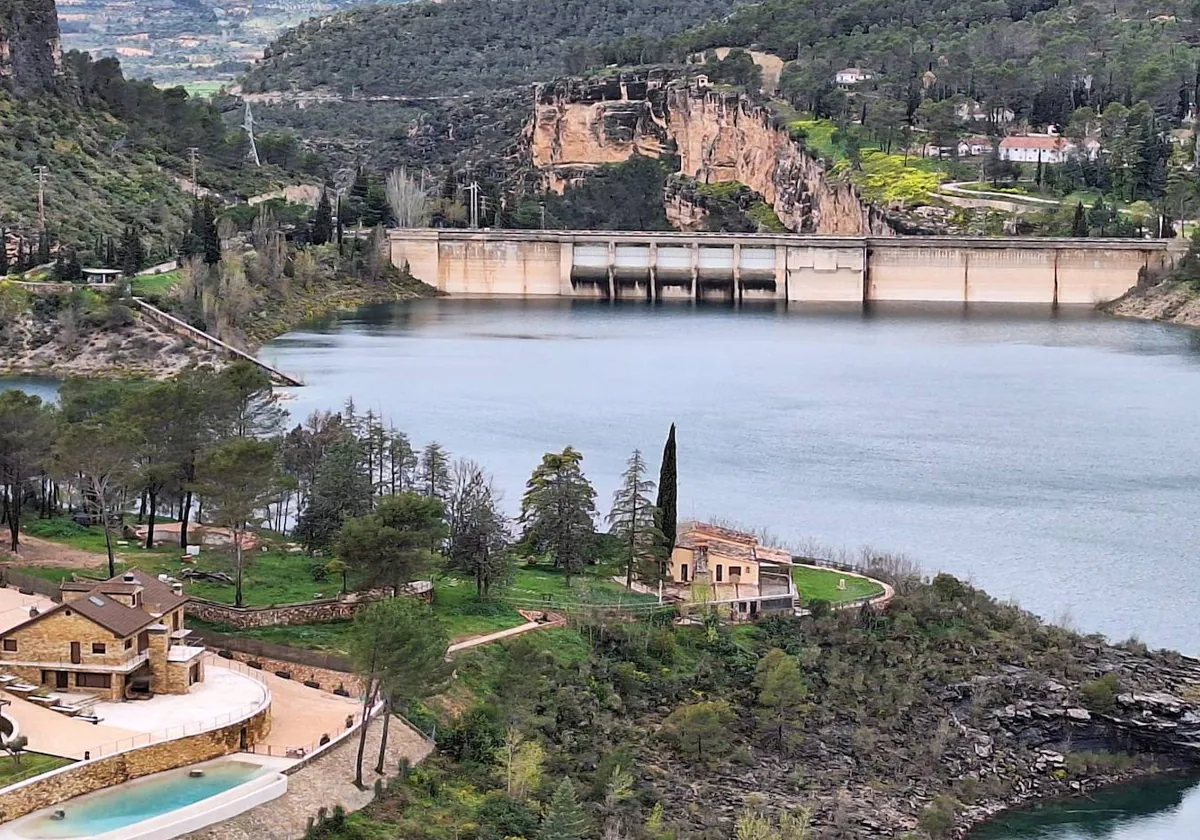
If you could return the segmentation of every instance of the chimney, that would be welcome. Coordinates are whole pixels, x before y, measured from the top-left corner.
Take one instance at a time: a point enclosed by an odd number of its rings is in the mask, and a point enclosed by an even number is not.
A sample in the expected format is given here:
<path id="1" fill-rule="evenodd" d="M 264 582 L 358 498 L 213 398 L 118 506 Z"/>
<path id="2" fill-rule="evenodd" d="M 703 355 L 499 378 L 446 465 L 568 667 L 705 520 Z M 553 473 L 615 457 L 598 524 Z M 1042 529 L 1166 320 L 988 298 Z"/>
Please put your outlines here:
<path id="1" fill-rule="evenodd" d="M 129 583 L 136 582 L 136 577 L 132 571 L 126 571 L 123 576 L 123 581 Z"/>
<path id="2" fill-rule="evenodd" d="M 180 582 L 173 582 L 171 585 L 173 593 L 177 596 L 183 596 L 183 584 Z"/>
<path id="3" fill-rule="evenodd" d="M 31 606 L 29 612 L 30 619 L 37 616 L 41 613 L 36 606 Z"/>

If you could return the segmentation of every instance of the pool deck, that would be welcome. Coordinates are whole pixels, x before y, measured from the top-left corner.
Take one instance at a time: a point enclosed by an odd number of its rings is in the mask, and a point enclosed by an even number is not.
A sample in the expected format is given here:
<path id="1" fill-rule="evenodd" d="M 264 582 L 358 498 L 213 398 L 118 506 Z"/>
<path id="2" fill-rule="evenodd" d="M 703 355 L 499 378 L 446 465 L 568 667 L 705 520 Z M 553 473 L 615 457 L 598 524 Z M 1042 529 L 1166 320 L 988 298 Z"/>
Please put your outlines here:
<path id="1" fill-rule="evenodd" d="M 93 750 L 100 745 L 112 743 L 135 736 L 138 732 L 101 723 L 93 724 L 63 715 L 11 694 L 0 692 L 0 696 L 12 704 L 6 707 L 6 715 L 10 715 L 17 720 L 21 734 L 27 737 L 29 750 L 74 759 L 82 759 L 87 751 Z"/>

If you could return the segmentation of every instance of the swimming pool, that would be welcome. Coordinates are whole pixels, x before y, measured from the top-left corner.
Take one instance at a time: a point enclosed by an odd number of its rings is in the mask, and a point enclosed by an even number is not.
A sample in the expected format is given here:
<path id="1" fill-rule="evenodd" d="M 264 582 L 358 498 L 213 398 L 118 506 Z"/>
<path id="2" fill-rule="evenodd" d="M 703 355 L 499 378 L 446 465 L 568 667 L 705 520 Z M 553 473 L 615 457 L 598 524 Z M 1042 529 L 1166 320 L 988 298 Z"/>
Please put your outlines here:
<path id="1" fill-rule="evenodd" d="M 169 771 L 69 800 L 11 824 L 11 836 L 33 840 L 81 840 L 85 838 L 158 838 L 173 837 L 226 818 L 282 794 L 286 789 L 286 778 L 260 763 L 230 758 L 225 758 L 190 767 Z M 54 816 L 58 810 L 64 815 L 58 819 Z"/>

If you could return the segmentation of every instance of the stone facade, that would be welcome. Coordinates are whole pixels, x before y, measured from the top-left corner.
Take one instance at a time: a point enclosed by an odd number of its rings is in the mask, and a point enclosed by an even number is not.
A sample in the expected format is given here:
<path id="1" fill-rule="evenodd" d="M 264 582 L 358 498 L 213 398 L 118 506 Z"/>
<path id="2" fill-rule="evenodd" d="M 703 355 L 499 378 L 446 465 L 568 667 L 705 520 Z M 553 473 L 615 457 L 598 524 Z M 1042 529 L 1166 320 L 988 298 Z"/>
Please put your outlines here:
<path id="1" fill-rule="evenodd" d="M 15 644 L 17 650 L 0 650 L 0 668 L 30 683 L 53 688 L 88 691 L 110 700 L 121 700 L 127 676 L 143 666 L 145 658 L 139 650 L 138 634 L 120 637 L 72 610 L 68 606 L 24 627 L 19 627 L 5 636 L 6 647 Z M 92 675 L 108 674 L 109 686 L 78 684 L 85 672 Z M 72 645 L 77 643 L 79 663 L 72 663 Z M 66 673 L 68 684 L 64 687 L 58 680 Z"/>
<path id="2" fill-rule="evenodd" d="M 254 745 L 269 733 L 271 720 L 269 706 L 245 720 L 205 733 L 136 749 L 70 766 L 59 771 L 18 784 L 0 793 L 0 822 L 6 822 L 44 808 L 50 807 L 71 798 L 152 774 L 185 766 L 241 751 Z"/>

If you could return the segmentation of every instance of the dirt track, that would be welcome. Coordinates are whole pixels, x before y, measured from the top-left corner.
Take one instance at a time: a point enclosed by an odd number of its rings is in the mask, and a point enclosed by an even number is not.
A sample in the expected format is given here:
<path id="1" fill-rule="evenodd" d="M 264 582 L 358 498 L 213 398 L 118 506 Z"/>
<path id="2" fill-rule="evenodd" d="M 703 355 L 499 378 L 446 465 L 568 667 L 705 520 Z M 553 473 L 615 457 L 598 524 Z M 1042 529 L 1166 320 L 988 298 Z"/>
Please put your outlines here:
<path id="1" fill-rule="evenodd" d="M 20 538 L 20 548 L 18 554 L 14 555 L 8 549 L 8 535 L 6 530 L 3 535 L 3 543 L 0 547 L 0 561 L 23 566 L 34 566 L 50 568 L 99 568 L 108 565 L 106 556 L 66 546 L 23 534 Z"/>

